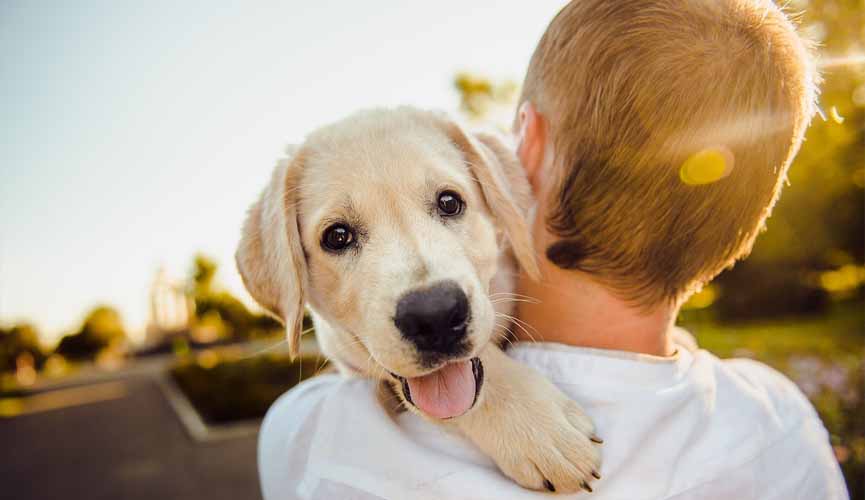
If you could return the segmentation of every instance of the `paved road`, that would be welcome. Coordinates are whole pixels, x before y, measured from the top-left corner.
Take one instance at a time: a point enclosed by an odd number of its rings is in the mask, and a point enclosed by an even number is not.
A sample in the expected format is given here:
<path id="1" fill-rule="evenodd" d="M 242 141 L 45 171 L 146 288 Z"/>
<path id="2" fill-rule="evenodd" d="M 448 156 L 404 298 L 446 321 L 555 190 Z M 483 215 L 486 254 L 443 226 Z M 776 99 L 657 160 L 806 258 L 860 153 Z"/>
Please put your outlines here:
<path id="1" fill-rule="evenodd" d="M 186 433 L 152 377 L 141 375 L 113 382 L 114 399 L 30 414 L 0 421 L 0 488 L 3 498 L 27 499 L 150 500 L 188 499 L 193 500 L 255 500 L 260 498 L 256 467 L 256 435 L 208 443 L 194 442 Z"/>

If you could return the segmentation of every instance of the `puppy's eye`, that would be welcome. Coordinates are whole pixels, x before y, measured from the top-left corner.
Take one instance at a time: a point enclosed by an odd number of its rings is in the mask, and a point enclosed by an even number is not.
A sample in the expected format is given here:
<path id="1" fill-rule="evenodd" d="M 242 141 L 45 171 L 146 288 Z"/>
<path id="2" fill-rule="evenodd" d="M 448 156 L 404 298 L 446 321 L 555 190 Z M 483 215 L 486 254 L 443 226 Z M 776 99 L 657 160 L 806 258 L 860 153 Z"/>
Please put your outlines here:
<path id="1" fill-rule="evenodd" d="M 323 234 L 322 243 L 325 249 L 336 252 L 343 250 L 352 244 L 355 239 L 354 233 L 349 226 L 342 224 L 335 224 L 328 227 Z"/>
<path id="2" fill-rule="evenodd" d="M 459 215 L 464 210 L 464 202 L 458 194 L 452 191 L 444 191 L 438 195 L 438 210 L 441 215 L 449 217 Z"/>

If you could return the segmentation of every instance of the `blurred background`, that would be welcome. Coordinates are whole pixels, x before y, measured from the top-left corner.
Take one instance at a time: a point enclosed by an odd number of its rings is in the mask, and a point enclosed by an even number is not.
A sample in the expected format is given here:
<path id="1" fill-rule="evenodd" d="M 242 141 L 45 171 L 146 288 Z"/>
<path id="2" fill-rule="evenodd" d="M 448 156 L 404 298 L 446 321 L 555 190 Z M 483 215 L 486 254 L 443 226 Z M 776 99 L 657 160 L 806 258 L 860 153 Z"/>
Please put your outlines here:
<path id="1" fill-rule="evenodd" d="M 300 142 L 306 132 L 363 107 L 407 104 L 450 111 L 477 125 L 507 126 L 533 46 L 564 0 L 513 2 L 476 1 L 260 2 L 30 2 L 7 0 L 0 4 L 0 124 L 0 440 L 4 445 L 0 494 L 17 498 L 257 498 L 255 442 L 259 421 L 272 401 L 299 380 L 318 373 L 327 363 L 315 354 L 314 332 L 303 342 L 304 358 L 292 364 L 285 353 L 279 325 L 256 308 L 242 286 L 232 258 L 245 210 L 258 194 L 285 145 Z M 751 357 L 787 373 L 814 403 L 830 433 L 853 499 L 865 496 L 865 137 L 865 5 L 859 0 L 802 0 L 789 2 L 788 10 L 801 13 L 802 31 L 818 42 L 823 79 L 821 109 L 790 172 L 788 186 L 751 255 L 690 300 L 679 319 L 704 347 L 723 357 Z"/>

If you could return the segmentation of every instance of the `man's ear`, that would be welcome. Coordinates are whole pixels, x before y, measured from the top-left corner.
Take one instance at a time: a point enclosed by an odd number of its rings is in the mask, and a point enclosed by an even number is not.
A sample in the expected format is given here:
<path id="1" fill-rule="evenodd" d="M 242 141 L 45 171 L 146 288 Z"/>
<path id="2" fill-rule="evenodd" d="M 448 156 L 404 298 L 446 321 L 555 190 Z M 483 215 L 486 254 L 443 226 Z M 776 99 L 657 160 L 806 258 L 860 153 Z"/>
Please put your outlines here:
<path id="1" fill-rule="evenodd" d="M 545 117 L 539 113 L 531 102 L 525 101 L 519 106 L 516 131 L 517 141 L 516 154 L 533 190 L 536 195 L 541 195 L 544 175 L 543 171 L 546 152 L 547 138 L 547 123 Z"/>
<path id="2" fill-rule="evenodd" d="M 295 193 L 300 175 L 301 159 L 296 155 L 280 161 L 275 168 L 270 183 L 250 209 L 243 227 L 241 239 L 235 255 L 236 264 L 245 285 L 252 296 L 259 304 L 283 322 L 286 329 L 290 356 L 294 358 L 298 354 L 303 321 L 305 300 L 304 291 L 307 285 L 306 260 L 301 243 L 298 225 Z"/>
<path id="3" fill-rule="evenodd" d="M 492 134 L 481 134 L 471 135 L 466 132 L 454 121 L 442 118 L 441 123 L 450 139 L 462 152 L 467 166 L 479 185 L 487 205 L 497 224 L 506 234 L 518 263 L 532 279 L 538 279 L 540 274 L 534 246 L 527 218 L 527 213 L 531 204 L 531 194 L 525 175 L 515 154 L 504 144 L 500 138 Z"/>

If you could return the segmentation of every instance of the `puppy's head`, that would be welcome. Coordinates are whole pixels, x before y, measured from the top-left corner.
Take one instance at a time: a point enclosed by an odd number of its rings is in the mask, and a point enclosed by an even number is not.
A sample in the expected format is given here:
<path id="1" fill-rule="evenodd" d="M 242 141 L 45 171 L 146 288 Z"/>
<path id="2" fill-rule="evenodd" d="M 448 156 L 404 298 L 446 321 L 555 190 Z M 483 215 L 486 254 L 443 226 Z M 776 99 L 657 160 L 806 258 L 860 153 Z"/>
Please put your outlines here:
<path id="1" fill-rule="evenodd" d="M 325 353 L 339 365 L 376 377 L 388 372 L 402 382 L 405 397 L 433 416 L 454 416 L 472 405 L 480 388 L 481 367 L 475 356 L 489 341 L 496 327 L 496 314 L 488 293 L 506 240 L 522 267 L 530 274 L 537 274 L 534 251 L 520 200 L 528 195 L 514 156 L 491 136 L 471 136 L 455 123 L 438 114 L 404 108 L 364 112 L 313 133 L 301 147 L 277 166 L 270 184 L 249 213 L 237 255 L 238 268 L 252 296 L 286 323 L 290 352 L 297 353 L 304 303 L 308 303 L 317 320 L 319 341 Z M 450 396 L 436 401 L 437 386 L 457 387 Z"/>

